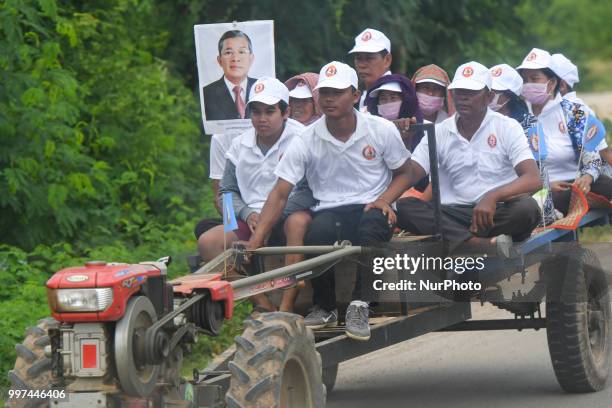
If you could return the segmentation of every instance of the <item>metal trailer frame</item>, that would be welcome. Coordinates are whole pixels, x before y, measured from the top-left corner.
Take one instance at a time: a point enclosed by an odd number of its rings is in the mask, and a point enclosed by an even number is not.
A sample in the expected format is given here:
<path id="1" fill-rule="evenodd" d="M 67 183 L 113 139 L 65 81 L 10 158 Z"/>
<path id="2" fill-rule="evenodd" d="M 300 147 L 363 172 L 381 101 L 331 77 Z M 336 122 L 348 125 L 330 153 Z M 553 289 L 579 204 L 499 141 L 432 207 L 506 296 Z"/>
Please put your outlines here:
<path id="1" fill-rule="evenodd" d="M 390 317 L 382 323 L 371 325 L 371 340 L 364 342 L 352 340 L 345 335 L 343 327 L 315 330 L 316 349 L 322 355 L 323 370 L 344 361 L 432 332 L 441 331 L 505 330 L 541 329 L 546 327 L 546 319 L 533 317 L 525 319 L 481 320 L 471 321 L 471 301 L 455 302 L 442 302 L 410 313 L 405 295 L 400 300 L 400 316 Z M 362 248 L 344 243 L 335 246 L 301 247 L 263 247 L 250 252 L 259 255 L 275 255 L 291 253 L 310 254 L 321 254 L 304 261 L 231 282 L 236 300 L 248 297 L 248 288 L 292 276 L 297 282 L 317 277 L 342 260 L 362 253 Z M 198 392 L 200 405 L 212 407 L 222 406 L 224 396 L 228 389 L 231 376 L 227 366 L 236 349 L 232 346 L 219 356 L 204 371 L 194 370 L 193 382 L 202 392 Z M 578 241 L 577 230 L 556 230 L 550 229 L 535 235 L 517 246 L 519 257 L 514 260 L 515 266 L 523 269 L 539 262 L 553 254 L 552 242 Z M 417 131 L 424 131 L 428 138 L 430 159 L 432 192 L 435 217 L 434 234 L 428 237 L 427 241 L 444 242 L 440 223 L 441 208 L 434 124 L 411 125 Z M 580 222 L 579 228 L 610 223 L 610 212 L 606 210 L 595 210 L 586 214 Z"/>

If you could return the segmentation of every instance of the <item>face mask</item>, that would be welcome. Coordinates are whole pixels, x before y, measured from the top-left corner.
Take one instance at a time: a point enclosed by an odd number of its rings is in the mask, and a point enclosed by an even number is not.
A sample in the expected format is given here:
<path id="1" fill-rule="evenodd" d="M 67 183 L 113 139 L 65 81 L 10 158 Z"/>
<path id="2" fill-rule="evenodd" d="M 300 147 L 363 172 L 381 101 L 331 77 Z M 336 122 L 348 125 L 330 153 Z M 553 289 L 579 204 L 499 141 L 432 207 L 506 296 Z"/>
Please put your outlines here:
<path id="1" fill-rule="evenodd" d="M 423 114 L 428 116 L 438 111 L 443 108 L 444 102 L 444 97 L 433 96 L 423 93 L 416 93 L 420 109 Z"/>
<path id="2" fill-rule="evenodd" d="M 547 91 L 548 82 L 546 83 L 525 83 L 522 88 L 522 94 L 525 99 L 532 104 L 539 105 L 543 105 L 549 98 L 549 94 Z"/>
<path id="3" fill-rule="evenodd" d="M 504 106 L 508 103 L 508 100 L 502 104 L 499 104 L 499 96 L 500 98 L 501 94 L 496 93 L 493 99 L 489 105 L 488 105 L 490 109 L 491 109 L 494 111 L 498 111 Z"/>
<path id="4" fill-rule="evenodd" d="M 395 101 L 397 102 L 392 102 L 381 105 L 377 105 L 378 111 L 380 115 L 384 118 L 389 120 L 393 120 L 398 119 L 400 110 L 403 101 Z"/>

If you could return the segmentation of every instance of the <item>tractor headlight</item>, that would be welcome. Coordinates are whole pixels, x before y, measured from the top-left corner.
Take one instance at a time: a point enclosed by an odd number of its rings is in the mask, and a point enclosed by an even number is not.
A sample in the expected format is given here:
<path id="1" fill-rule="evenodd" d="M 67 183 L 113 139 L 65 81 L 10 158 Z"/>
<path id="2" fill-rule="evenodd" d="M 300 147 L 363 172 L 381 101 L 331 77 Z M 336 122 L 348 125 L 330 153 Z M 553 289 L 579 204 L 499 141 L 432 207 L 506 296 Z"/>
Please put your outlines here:
<path id="1" fill-rule="evenodd" d="M 113 288 L 84 288 L 82 289 L 49 289 L 48 296 L 51 309 L 56 312 L 98 312 L 106 310 L 113 302 Z"/>

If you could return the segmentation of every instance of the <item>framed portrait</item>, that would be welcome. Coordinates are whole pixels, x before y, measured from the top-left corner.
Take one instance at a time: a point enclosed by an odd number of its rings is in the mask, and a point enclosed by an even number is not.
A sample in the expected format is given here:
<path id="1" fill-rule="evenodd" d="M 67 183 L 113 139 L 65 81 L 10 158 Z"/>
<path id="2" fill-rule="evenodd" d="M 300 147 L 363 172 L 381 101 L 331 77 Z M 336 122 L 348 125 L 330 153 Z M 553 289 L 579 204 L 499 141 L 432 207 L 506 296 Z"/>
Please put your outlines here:
<path id="1" fill-rule="evenodd" d="M 275 77 L 275 58 L 273 20 L 268 20 L 196 25 L 194 29 L 201 109 L 204 128 L 207 134 L 220 133 L 238 133 L 250 127 L 251 125 L 248 103 L 252 86 L 259 77 L 266 76 Z"/>

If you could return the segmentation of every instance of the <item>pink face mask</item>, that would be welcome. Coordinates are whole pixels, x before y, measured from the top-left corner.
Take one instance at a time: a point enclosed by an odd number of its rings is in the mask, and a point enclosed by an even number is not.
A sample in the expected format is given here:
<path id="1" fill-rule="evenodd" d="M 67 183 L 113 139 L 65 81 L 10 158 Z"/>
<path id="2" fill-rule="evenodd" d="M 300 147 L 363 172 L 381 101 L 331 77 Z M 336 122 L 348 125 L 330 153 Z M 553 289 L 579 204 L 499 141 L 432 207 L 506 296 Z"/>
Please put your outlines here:
<path id="1" fill-rule="evenodd" d="M 444 97 L 435 96 L 431 96 L 425 93 L 417 92 L 416 94 L 421 112 L 425 115 L 428 116 L 440 110 L 444 105 Z"/>
<path id="2" fill-rule="evenodd" d="M 522 88 L 522 94 L 525 99 L 532 104 L 539 105 L 545 104 L 548 99 L 550 94 L 547 91 L 548 82 L 546 83 L 525 83 Z"/>
<path id="3" fill-rule="evenodd" d="M 377 105 L 378 111 L 380 115 L 384 118 L 389 120 L 393 120 L 398 119 L 400 110 L 403 101 L 397 101 L 395 102 L 391 102 L 381 105 Z"/>

